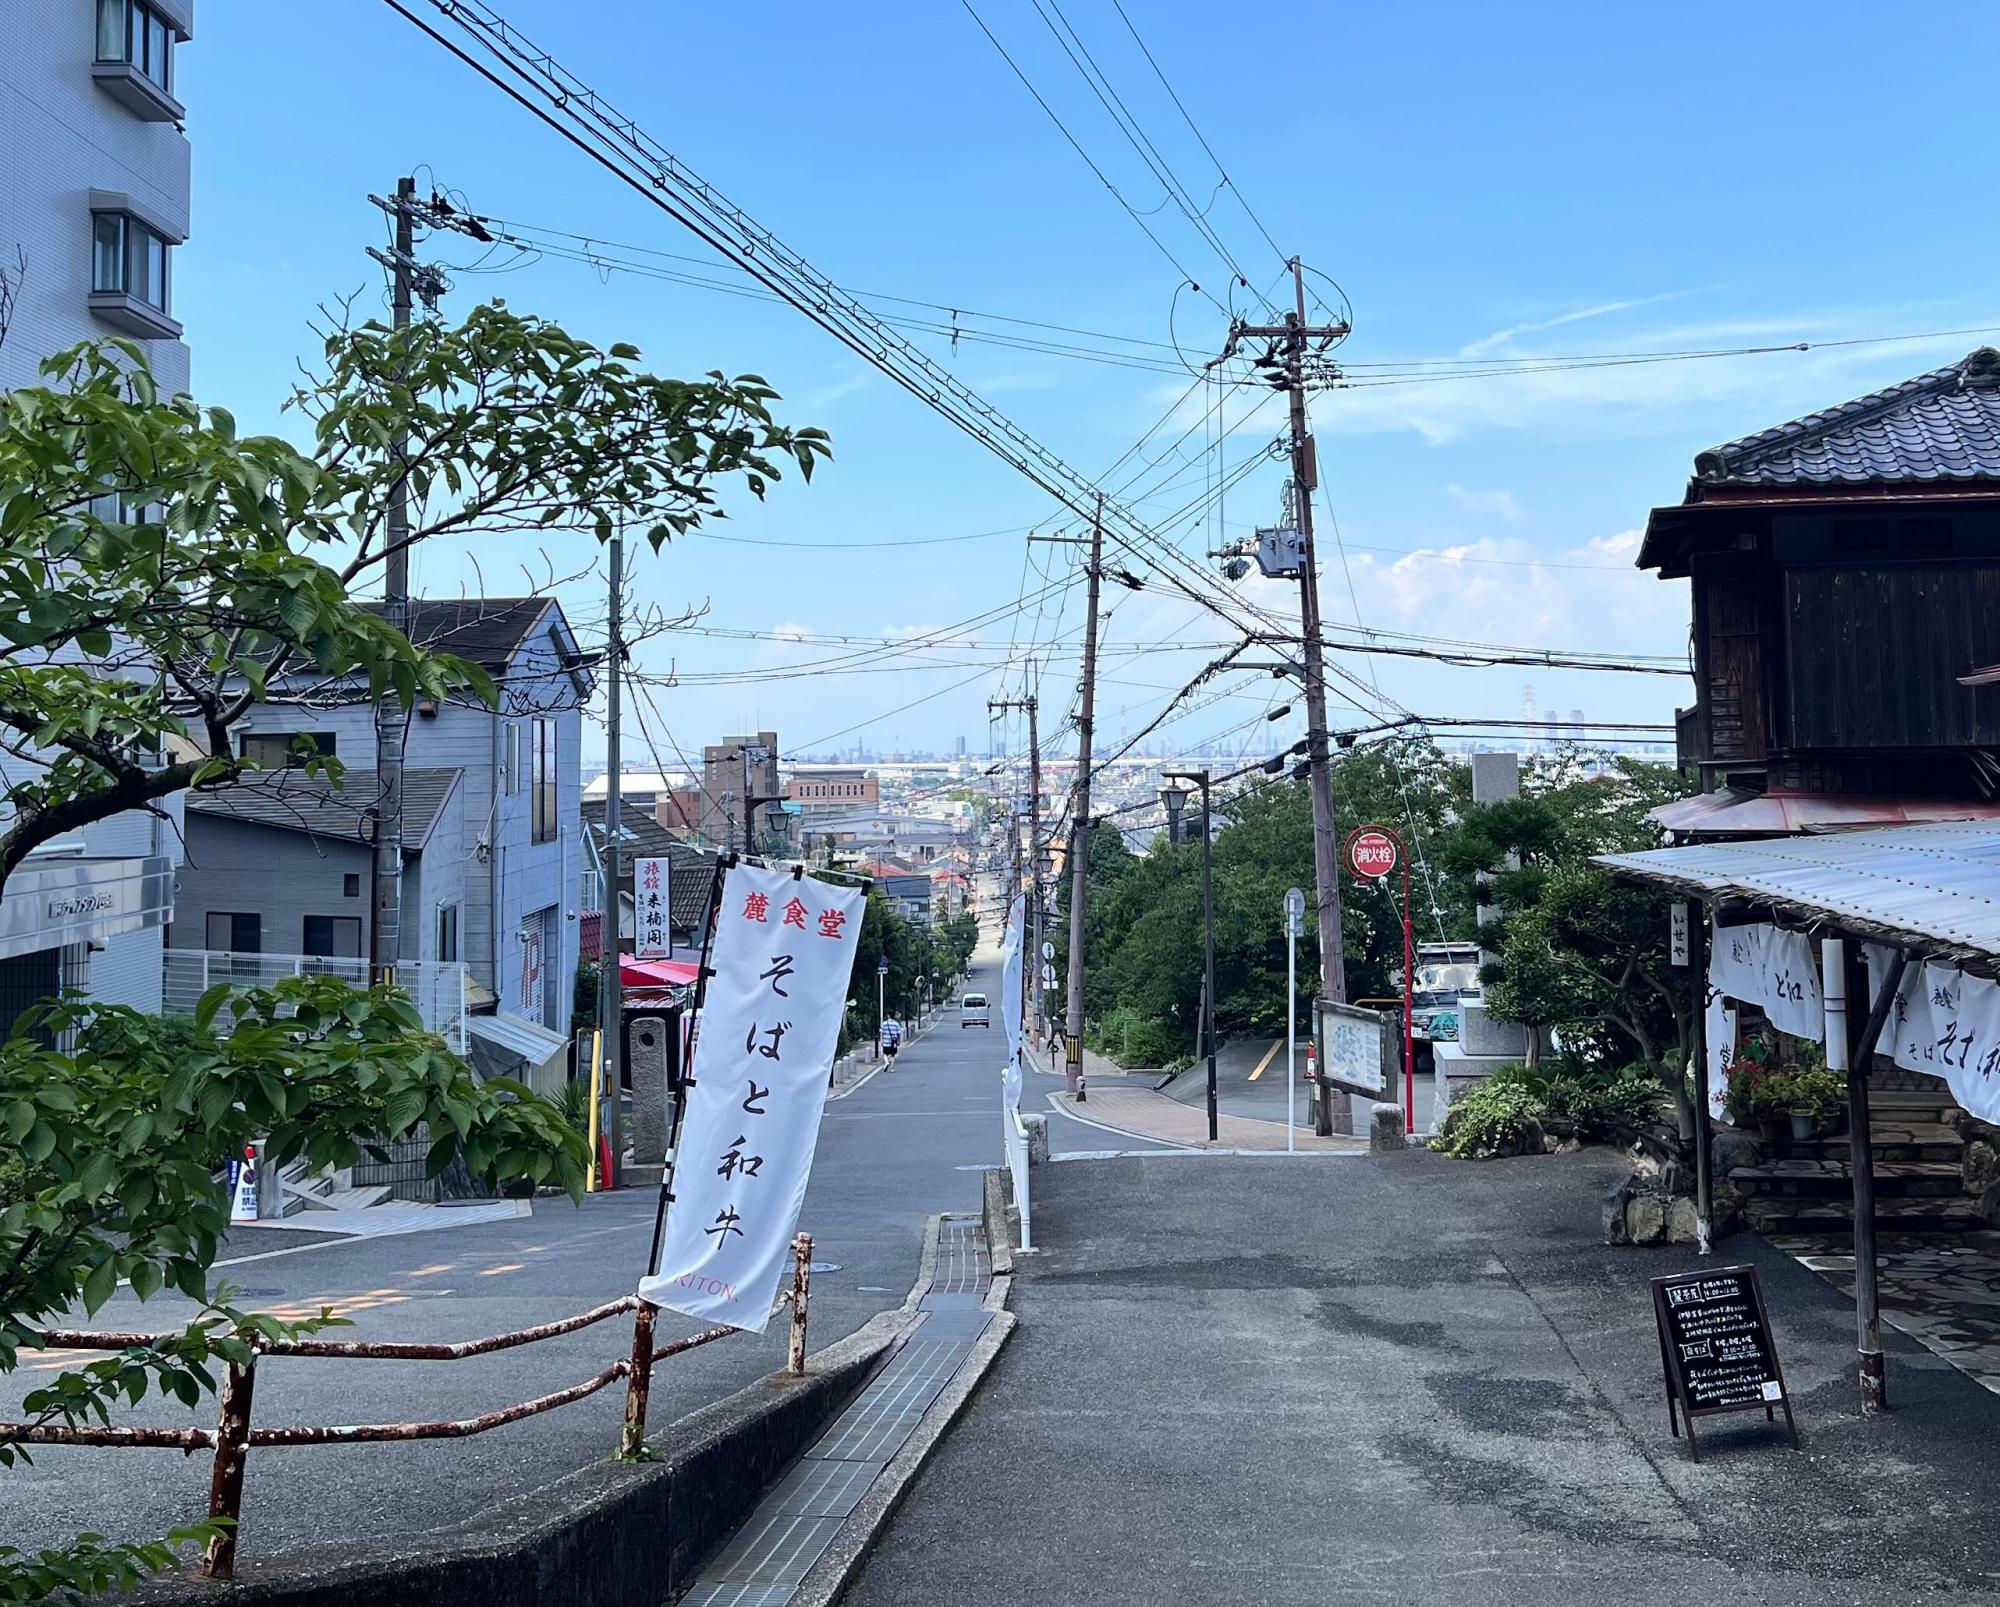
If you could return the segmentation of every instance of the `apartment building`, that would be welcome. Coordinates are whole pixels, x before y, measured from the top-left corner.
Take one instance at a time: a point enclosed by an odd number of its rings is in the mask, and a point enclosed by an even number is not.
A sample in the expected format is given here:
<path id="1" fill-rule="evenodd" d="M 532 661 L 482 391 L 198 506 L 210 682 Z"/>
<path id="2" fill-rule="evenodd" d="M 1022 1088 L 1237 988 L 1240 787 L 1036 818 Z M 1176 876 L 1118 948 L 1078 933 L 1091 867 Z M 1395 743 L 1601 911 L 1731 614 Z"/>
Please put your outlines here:
<path id="1" fill-rule="evenodd" d="M 10 0 L 0 11 L 0 268 L 7 281 L 8 327 L 0 346 L 0 392 L 37 382 L 43 359 L 82 340 L 117 336 L 140 343 L 164 391 L 187 389 L 190 357 L 174 307 L 174 255 L 190 226 L 190 154 L 175 86 L 177 58 L 193 35 L 193 0 Z M 171 918 L 174 873 L 180 859 L 179 801 L 166 819 L 138 813 L 112 818 L 45 847 L 15 874 L 0 905 L 0 1033 L 30 1004 L 65 987 L 147 1010 L 161 1007 L 163 928 Z"/>

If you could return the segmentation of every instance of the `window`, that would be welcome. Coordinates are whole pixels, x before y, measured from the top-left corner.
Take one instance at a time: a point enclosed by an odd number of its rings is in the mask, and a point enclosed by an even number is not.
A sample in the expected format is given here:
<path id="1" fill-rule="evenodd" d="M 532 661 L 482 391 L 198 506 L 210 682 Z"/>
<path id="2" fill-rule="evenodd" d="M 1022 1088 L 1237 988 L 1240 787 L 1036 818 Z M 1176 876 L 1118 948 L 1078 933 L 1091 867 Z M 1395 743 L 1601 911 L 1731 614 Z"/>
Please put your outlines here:
<path id="1" fill-rule="evenodd" d="M 172 52 L 177 37 L 173 28 L 146 0 L 98 0 L 96 58 L 101 63 L 121 63 L 134 67 L 162 91 L 172 92 Z"/>
<path id="2" fill-rule="evenodd" d="M 261 952 L 261 915 L 253 913 L 210 912 L 206 918 L 206 947 L 212 950 L 254 954 Z"/>
<path id="3" fill-rule="evenodd" d="M 556 724 L 554 720 L 537 718 L 532 724 L 532 840 L 537 843 L 553 841 L 558 835 Z"/>
<path id="4" fill-rule="evenodd" d="M 459 959 L 459 905 L 439 905 L 436 914 L 436 926 L 434 959 L 441 962 L 453 962 Z"/>
<path id="5" fill-rule="evenodd" d="M 355 898 L 360 896 L 361 888 L 361 878 L 359 873 L 343 873 L 343 897 Z"/>
<path id="6" fill-rule="evenodd" d="M 120 211 L 97 211 L 93 220 L 92 292 L 128 296 L 164 315 L 170 311 L 169 256 L 172 242 L 136 216 Z"/>
<path id="7" fill-rule="evenodd" d="M 309 956 L 332 957 L 359 957 L 361 953 L 361 920 L 357 917 L 343 917 L 308 915 L 303 920 L 301 953 Z"/>
<path id="8" fill-rule="evenodd" d="M 521 790 L 522 767 L 521 758 L 520 725 L 516 722 L 508 722 L 504 728 L 503 755 L 503 770 L 506 794 L 517 795 Z"/>
<path id="9" fill-rule="evenodd" d="M 336 753 L 337 737 L 331 730 L 313 732 L 245 733 L 240 736 L 240 757 L 268 770 L 303 766 L 309 757 L 331 757 Z"/>

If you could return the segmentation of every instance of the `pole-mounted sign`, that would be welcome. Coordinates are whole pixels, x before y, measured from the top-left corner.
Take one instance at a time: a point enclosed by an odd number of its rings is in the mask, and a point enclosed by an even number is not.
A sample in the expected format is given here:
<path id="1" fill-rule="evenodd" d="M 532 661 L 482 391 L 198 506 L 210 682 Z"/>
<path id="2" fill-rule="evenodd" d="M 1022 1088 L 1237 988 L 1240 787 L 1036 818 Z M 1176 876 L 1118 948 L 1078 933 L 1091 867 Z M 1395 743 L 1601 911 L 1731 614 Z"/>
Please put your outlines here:
<path id="1" fill-rule="evenodd" d="M 1391 874 L 1396 868 L 1399 860 L 1398 843 L 1395 836 L 1382 828 L 1363 826 L 1350 833 L 1346 847 L 1348 861 L 1355 874 L 1367 880 L 1379 880 Z"/>
<path id="2" fill-rule="evenodd" d="M 1345 841 L 1345 856 L 1352 871 L 1366 881 L 1382 883 L 1401 866 L 1402 875 L 1403 1021 L 1406 1132 L 1415 1132 L 1413 1003 L 1415 965 L 1411 908 L 1411 878 L 1408 856 L 1399 834 L 1387 826 L 1364 824 L 1352 830 Z"/>

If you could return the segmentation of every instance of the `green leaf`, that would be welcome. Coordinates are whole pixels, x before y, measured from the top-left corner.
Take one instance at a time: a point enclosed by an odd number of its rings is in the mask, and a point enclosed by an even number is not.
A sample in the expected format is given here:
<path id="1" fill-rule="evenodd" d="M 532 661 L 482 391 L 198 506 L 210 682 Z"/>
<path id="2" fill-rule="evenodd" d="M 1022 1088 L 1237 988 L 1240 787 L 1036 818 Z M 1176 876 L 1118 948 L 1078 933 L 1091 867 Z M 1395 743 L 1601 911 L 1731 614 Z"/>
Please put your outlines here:
<path id="1" fill-rule="evenodd" d="M 15 1100 L 6 1106 L 4 1113 L 0 1113 L 0 1129 L 8 1143 L 17 1143 L 35 1123 L 36 1115 L 34 1107 L 25 1100 Z"/>
<path id="2" fill-rule="evenodd" d="M 419 1089 L 407 1088 L 397 1092 L 387 1101 L 384 1117 L 384 1123 L 387 1136 L 394 1138 L 399 1136 L 421 1117 L 428 1102 L 425 1093 Z"/>
<path id="3" fill-rule="evenodd" d="M 93 1266 L 84 1280 L 81 1293 L 87 1314 L 93 1314 L 114 1294 L 118 1280 L 116 1257 L 108 1255 Z"/>

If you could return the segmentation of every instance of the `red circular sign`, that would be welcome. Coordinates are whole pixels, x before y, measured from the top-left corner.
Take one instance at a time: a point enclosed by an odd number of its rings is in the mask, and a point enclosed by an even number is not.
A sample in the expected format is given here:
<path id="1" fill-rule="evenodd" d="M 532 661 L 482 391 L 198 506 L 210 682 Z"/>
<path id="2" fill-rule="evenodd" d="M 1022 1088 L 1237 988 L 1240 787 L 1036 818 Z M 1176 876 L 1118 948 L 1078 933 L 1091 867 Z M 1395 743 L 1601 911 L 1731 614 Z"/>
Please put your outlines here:
<path id="1" fill-rule="evenodd" d="M 1397 867 L 1398 857 L 1395 841 L 1383 831 L 1364 828 L 1353 835 L 1348 842 L 1348 858 L 1353 872 L 1366 879 L 1375 880 L 1388 876 Z"/>

